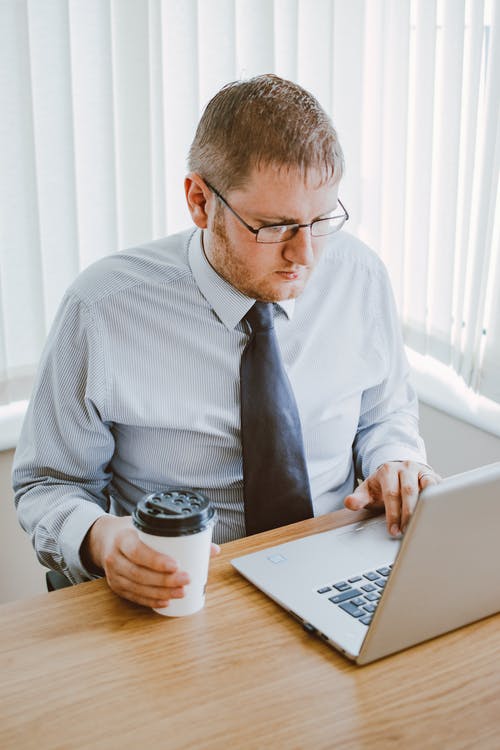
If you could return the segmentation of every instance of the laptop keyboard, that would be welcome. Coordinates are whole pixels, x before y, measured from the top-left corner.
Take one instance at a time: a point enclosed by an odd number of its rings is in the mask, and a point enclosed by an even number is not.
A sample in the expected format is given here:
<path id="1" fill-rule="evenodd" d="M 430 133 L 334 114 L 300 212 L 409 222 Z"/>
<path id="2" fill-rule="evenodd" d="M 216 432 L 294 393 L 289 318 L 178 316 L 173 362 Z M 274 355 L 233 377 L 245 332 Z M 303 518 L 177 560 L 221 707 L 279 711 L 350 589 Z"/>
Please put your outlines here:
<path id="1" fill-rule="evenodd" d="M 316 591 L 322 596 L 329 594 L 328 599 L 332 604 L 337 606 L 366 626 L 370 624 L 377 605 L 393 565 L 389 565 L 371 570 L 336 583 L 323 586 Z"/>

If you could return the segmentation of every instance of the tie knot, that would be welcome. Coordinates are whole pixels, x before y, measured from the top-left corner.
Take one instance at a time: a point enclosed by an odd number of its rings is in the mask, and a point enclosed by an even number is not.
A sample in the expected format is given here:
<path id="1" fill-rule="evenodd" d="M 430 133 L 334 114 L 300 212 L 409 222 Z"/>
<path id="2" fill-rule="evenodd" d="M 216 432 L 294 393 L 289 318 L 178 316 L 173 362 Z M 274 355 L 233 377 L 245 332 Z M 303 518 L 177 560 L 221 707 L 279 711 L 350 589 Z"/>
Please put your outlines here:
<path id="1" fill-rule="evenodd" d="M 273 328 L 273 307 L 272 303 L 256 302 L 253 305 L 244 317 L 244 319 L 248 321 L 254 333 L 261 331 L 269 330 Z"/>

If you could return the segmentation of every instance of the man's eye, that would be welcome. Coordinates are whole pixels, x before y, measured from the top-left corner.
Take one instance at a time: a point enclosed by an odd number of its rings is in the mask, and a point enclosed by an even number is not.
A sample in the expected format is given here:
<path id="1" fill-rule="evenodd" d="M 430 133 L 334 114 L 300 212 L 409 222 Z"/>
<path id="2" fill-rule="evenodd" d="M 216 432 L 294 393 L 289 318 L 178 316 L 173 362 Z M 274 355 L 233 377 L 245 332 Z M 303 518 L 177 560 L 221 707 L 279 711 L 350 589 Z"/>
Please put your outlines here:
<path id="1" fill-rule="evenodd" d="M 266 231 L 267 232 L 271 234 L 280 235 L 285 233 L 291 228 L 287 225 L 273 225 L 275 226 L 271 226 L 265 227 Z"/>

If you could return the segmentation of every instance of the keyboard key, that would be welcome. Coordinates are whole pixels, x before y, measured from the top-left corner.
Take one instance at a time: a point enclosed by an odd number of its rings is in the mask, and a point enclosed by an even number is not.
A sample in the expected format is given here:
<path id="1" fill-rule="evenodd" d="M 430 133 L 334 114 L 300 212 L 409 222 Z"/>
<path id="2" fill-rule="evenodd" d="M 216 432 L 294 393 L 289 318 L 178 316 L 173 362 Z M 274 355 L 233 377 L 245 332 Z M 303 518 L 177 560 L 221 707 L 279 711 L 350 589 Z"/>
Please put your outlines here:
<path id="1" fill-rule="evenodd" d="M 355 599 L 353 599 L 351 600 L 354 605 L 359 606 L 366 604 L 365 599 L 365 597 L 359 597 Z"/>
<path id="2" fill-rule="evenodd" d="M 379 569 L 377 569 L 377 573 L 385 577 L 389 576 L 390 572 L 391 572 L 389 567 L 383 567 Z"/>
<path id="3" fill-rule="evenodd" d="M 351 590 L 343 592 L 333 597 L 329 597 L 329 601 L 333 602 L 334 604 L 338 604 L 347 600 L 357 597 L 361 595 L 360 591 L 356 589 L 351 589 Z"/>
<path id="4" fill-rule="evenodd" d="M 365 594 L 364 598 L 370 602 L 377 601 L 380 597 L 380 593 L 378 592 L 372 592 Z"/>
<path id="5" fill-rule="evenodd" d="M 370 592 L 375 590 L 375 586 L 372 584 L 368 584 L 361 586 L 361 588 L 363 591 Z"/>
<path id="6" fill-rule="evenodd" d="M 365 615 L 358 620 L 365 625 L 369 625 L 371 623 L 372 619 L 372 615 L 371 614 L 367 614 Z"/>
<path id="7" fill-rule="evenodd" d="M 369 613 L 373 613 L 375 611 L 376 607 L 376 605 L 374 604 L 365 604 L 363 607 L 364 610 Z"/>
<path id="8" fill-rule="evenodd" d="M 362 577 L 360 576 L 355 576 L 351 578 L 348 578 L 348 582 L 351 583 L 353 583 L 358 582 L 362 580 Z"/>
<path id="9" fill-rule="evenodd" d="M 331 591 L 331 587 L 327 586 L 326 586 L 317 590 L 317 593 L 322 594 Z"/>
<path id="10" fill-rule="evenodd" d="M 375 580 L 379 577 L 377 573 L 373 572 L 368 572 L 364 574 L 363 573 L 363 577 L 370 581 L 374 581 Z"/>
<path id="11" fill-rule="evenodd" d="M 380 588 L 384 588 L 386 584 L 386 580 L 384 579 L 380 579 L 375 581 L 374 580 L 375 585 L 379 587 Z"/>
<path id="12" fill-rule="evenodd" d="M 334 588 L 340 591 L 343 591 L 351 588 L 351 586 L 346 581 L 342 581 L 332 585 Z"/>
<path id="13" fill-rule="evenodd" d="M 363 616 L 364 614 L 363 610 L 355 606 L 352 602 L 348 601 L 339 605 L 341 609 L 342 609 L 352 616 L 357 618 Z"/>

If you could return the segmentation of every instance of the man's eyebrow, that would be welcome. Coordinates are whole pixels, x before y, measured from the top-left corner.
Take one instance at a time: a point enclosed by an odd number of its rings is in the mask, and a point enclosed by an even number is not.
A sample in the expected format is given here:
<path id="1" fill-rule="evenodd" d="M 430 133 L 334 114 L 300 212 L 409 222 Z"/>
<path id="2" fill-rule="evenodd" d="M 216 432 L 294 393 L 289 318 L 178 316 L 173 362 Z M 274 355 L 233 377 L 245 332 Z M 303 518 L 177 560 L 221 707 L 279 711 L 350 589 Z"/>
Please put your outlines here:
<path id="1" fill-rule="evenodd" d="M 295 218 L 283 216 L 279 217 L 267 217 L 261 214 L 254 214 L 255 218 L 254 221 L 262 224 L 265 226 L 269 226 L 291 224 L 301 224 L 301 222 Z M 313 222 L 319 219 L 326 218 L 332 214 L 339 207 L 338 200 L 336 205 L 331 209 L 312 219 Z"/>

